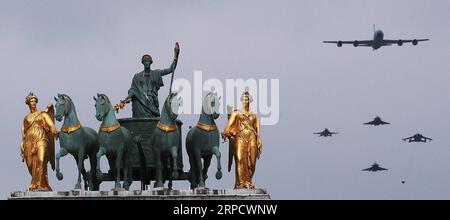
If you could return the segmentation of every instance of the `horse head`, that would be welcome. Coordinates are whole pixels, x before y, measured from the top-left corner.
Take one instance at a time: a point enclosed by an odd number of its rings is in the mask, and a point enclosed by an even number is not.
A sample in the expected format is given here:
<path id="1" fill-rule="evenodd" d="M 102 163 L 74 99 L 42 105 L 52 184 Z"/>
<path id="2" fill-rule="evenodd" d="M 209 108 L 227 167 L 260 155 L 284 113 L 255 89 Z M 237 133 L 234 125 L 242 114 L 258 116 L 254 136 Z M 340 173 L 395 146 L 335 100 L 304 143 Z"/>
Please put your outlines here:
<path id="1" fill-rule="evenodd" d="M 97 97 L 93 97 L 96 103 L 95 105 L 96 109 L 96 113 L 95 116 L 97 119 L 97 120 L 101 121 L 106 117 L 109 112 L 111 108 L 111 103 L 106 95 L 102 94 L 97 94 Z"/>
<path id="2" fill-rule="evenodd" d="M 72 102 L 71 98 L 67 95 L 63 94 L 57 94 L 57 97 L 54 97 L 56 103 L 55 106 L 56 109 L 55 118 L 57 121 L 61 121 L 70 111 L 71 110 Z"/>
<path id="3" fill-rule="evenodd" d="M 214 118 L 212 119 L 217 119 L 220 115 L 220 103 L 221 97 L 218 96 L 216 92 L 209 92 L 205 97 L 203 101 L 203 104 L 202 109 L 205 114 L 210 115 Z"/>
<path id="4" fill-rule="evenodd" d="M 174 120 L 178 117 L 178 113 L 180 108 L 181 105 L 182 107 L 182 101 L 183 101 L 181 97 L 177 97 L 178 92 L 173 92 L 166 98 L 163 109 L 164 107 L 172 120 Z"/>

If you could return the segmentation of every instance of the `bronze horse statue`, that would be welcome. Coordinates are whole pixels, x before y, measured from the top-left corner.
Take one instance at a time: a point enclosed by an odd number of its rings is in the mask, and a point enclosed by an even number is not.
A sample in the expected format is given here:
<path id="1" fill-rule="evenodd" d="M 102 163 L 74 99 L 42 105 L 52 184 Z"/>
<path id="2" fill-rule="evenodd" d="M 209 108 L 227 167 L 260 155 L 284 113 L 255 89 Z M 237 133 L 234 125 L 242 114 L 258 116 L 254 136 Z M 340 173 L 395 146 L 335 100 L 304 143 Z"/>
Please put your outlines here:
<path id="1" fill-rule="evenodd" d="M 59 94 L 55 97 L 56 105 L 56 112 L 55 117 L 57 121 L 65 120 L 59 133 L 60 149 L 56 156 L 56 176 L 58 180 L 63 180 L 63 175 L 60 171 L 60 158 L 63 157 L 69 153 L 74 157 L 78 167 L 78 178 L 74 189 L 81 189 L 81 175 L 83 175 L 84 179 L 88 178 L 88 190 L 99 190 L 99 182 L 96 177 L 96 170 L 95 169 L 97 165 L 96 156 L 99 146 L 97 132 L 91 128 L 82 126 L 79 121 L 77 115 L 73 101 L 68 95 L 63 94 Z M 89 176 L 86 176 L 86 171 L 84 165 L 84 161 L 88 156 L 90 163 L 90 169 Z"/>
<path id="2" fill-rule="evenodd" d="M 216 179 L 221 179 L 222 175 L 220 162 L 221 154 L 219 150 L 220 136 L 215 120 L 219 117 L 220 99 L 216 93 L 210 92 L 205 97 L 203 101 L 202 110 L 199 120 L 196 126 L 190 129 L 186 138 L 186 148 L 189 158 L 190 167 L 189 174 L 189 178 L 191 185 L 191 189 L 199 187 L 205 187 L 205 181 L 207 178 L 207 173 L 213 154 L 217 160 L 217 166 Z M 203 160 L 203 166 L 202 163 L 202 158 Z"/>
<path id="3" fill-rule="evenodd" d="M 172 185 L 172 179 L 178 179 L 178 169 L 177 165 L 178 149 L 182 147 L 180 146 L 181 135 L 176 122 L 178 114 L 178 110 L 182 103 L 181 98 L 177 98 L 177 92 L 171 92 L 165 101 L 162 109 L 160 119 L 154 131 L 152 144 L 153 154 L 155 158 L 155 164 L 156 180 L 154 184 L 154 188 L 161 188 L 164 186 L 163 179 L 163 168 L 167 168 L 167 161 L 170 165 L 171 173 L 169 171 L 169 189 Z"/>
<path id="4" fill-rule="evenodd" d="M 121 188 L 120 179 L 121 169 L 123 169 L 123 188 L 128 190 L 132 182 L 132 170 L 129 159 L 129 149 L 135 147 L 135 143 L 132 139 L 132 137 L 128 129 L 120 125 L 116 118 L 113 107 L 107 96 L 103 94 L 97 94 L 97 97 L 94 96 L 96 111 L 96 118 L 100 121 L 102 121 L 98 135 L 98 138 L 100 146 L 96 156 L 97 160 L 97 176 L 101 181 L 103 174 L 100 168 L 100 160 L 103 155 L 106 155 L 110 168 L 111 173 L 115 173 L 115 188 L 117 189 Z"/>

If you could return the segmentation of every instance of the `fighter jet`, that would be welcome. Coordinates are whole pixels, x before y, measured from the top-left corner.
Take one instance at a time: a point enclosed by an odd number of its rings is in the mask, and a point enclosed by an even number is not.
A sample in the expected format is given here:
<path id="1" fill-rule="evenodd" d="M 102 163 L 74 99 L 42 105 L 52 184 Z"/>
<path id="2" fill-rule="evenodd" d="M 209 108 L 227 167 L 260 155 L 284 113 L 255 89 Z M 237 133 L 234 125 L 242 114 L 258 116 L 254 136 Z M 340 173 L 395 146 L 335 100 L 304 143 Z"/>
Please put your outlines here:
<path id="1" fill-rule="evenodd" d="M 390 40 L 384 39 L 384 32 L 381 30 L 376 30 L 374 24 L 373 31 L 374 29 L 373 39 L 371 40 L 365 40 L 343 41 L 323 41 L 323 43 L 333 43 L 337 44 L 338 47 L 342 47 L 343 44 L 353 44 L 354 47 L 362 46 L 365 47 L 372 47 L 374 51 L 384 46 L 390 46 L 394 44 L 401 46 L 405 43 L 411 43 L 415 46 L 419 44 L 417 43 L 423 41 L 427 41 L 430 39 L 424 39 L 402 40 L 403 39 L 395 40 Z"/>
<path id="2" fill-rule="evenodd" d="M 321 131 L 323 132 L 312 133 L 315 134 L 319 135 L 319 137 L 326 137 L 330 136 L 330 137 L 335 134 L 339 134 L 336 132 L 330 132 L 326 127 L 325 130 Z"/>
<path id="3" fill-rule="evenodd" d="M 363 124 L 368 125 L 378 126 L 381 125 L 390 124 L 390 123 L 380 120 L 382 119 L 378 116 L 376 116 L 373 121 L 371 121 Z"/>
<path id="4" fill-rule="evenodd" d="M 416 133 L 416 134 L 410 137 L 402 139 L 405 141 L 412 142 L 424 142 L 424 143 L 428 141 L 430 141 L 433 139 L 423 136 L 422 134 Z"/>
<path id="5" fill-rule="evenodd" d="M 361 170 L 364 171 L 368 171 L 372 172 L 383 171 L 388 170 L 388 169 L 380 167 L 377 163 L 374 163 L 371 167 Z"/>

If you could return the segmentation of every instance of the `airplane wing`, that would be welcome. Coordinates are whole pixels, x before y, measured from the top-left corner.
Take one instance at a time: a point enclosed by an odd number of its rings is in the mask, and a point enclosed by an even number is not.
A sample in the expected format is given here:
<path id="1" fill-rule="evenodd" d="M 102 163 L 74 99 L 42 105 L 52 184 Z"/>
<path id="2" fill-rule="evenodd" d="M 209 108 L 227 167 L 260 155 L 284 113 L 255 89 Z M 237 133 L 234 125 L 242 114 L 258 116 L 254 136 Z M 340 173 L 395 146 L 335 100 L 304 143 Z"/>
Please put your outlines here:
<path id="1" fill-rule="evenodd" d="M 316 133 L 312 133 L 316 135 L 321 135 L 322 133 L 323 132 L 318 132 Z"/>
<path id="2" fill-rule="evenodd" d="M 331 132 L 329 133 L 334 135 L 335 134 L 340 134 L 337 132 Z"/>
<path id="3" fill-rule="evenodd" d="M 323 43 L 330 43 L 337 44 L 339 48 L 340 47 L 344 44 L 350 44 L 358 46 L 368 46 L 368 47 L 372 46 L 372 45 L 374 41 L 372 40 L 364 40 L 358 41 L 360 40 L 356 40 L 354 41 L 323 41 Z"/>
<path id="4" fill-rule="evenodd" d="M 412 138 L 412 137 L 408 137 L 401 140 L 406 141 L 409 140 L 409 142 Z"/>
<path id="5" fill-rule="evenodd" d="M 420 39 L 408 40 L 404 40 L 400 39 L 398 40 L 383 40 L 383 45 L 399 44 L 397 45 L 401 46 L 404 43 L 413 43 L 413 45 L 417 45 L 418 42 L 427 41 L 430 39 Z"/>
<path id="6" fill-rule="evenodd" d="M 382 121 L 381 120 L 380 124 L 390 124 L 390 123 Z"/>
<path id="7" fill-rule="evenodd" d="M 362 169 L 362 171 L 372 171 L 372 170 L 371 166 L 370 168 Z"/>
<path id="8" fill-rule="evenodd" d="M 367 125 L 374 125 L 376 123 L 373 121 L 369 122 L 363 124 Z"/>
<path id="9" fill-rule="evenodd" d="M 388 169 L 380 167 L 379 170 L 388 170 Z"/>

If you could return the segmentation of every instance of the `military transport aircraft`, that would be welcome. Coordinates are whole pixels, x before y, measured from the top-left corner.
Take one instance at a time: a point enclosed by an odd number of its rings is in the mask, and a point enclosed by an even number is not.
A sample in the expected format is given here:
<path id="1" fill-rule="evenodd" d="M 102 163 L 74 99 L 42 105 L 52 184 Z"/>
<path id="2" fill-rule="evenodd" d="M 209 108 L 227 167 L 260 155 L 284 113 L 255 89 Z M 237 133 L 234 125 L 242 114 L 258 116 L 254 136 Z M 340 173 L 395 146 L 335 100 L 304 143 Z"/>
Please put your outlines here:
<path id="1" fill-rule="evenodd" d="M 333 43 L 337 44 L 338 47 L 342 47 L 343 44 L 353 44 L 354 47 L 362 46 L 365 47 L 372 47 L 374 51 L 384 46 L 390 46 L 394 44 L 401 46 L 405 43 L 411 43 L 415 46 L 419 44 L 417 43 L 423 41 L 427 41 L 430 39 L 422 39 L 404 40 L 400 39 L 396 40 L 390 40 L 384 39 L 384 34 L 382 30 L 376 30 L 374 24 L 374 30 L 373 39 L 371 40 L 365 40 L 343 41 L 323 41 L 323 43 Z"/>
<path id="2" fill-rule="evenodd" d="M 319 135 L 319 137 L 326 137 L 330 136 L 330 137 L 335 134 L 339 134 L 336 132 L 330 132 L 326 127 L 322 132 L 312 133 L 315 134 Z"/>
<path id="3" fill-rule="evenodd" d="M 381 125 L 390 124 L 390 123 L 380 120 L 382 119 L 378 116 L 376 116 L 373 121 L 371 121 L 363 124 L 368 125 L 372 125 L 377 126 Z"/>
<path id="4" fill-rule="evenodd" d="M 416 133 L 416 134 L 410 137 L 402 139 L 405 141 L 412 142 L 424 142 L 424 143 L 428 141 L 430 141 L 433 139 L 423 136 L 422 134 Z"/>
<path id="5" fill-rule="evenodd" d="M 381 167 L 376 163 L 374 163 L 371 167 L 361 170 L 364 171 L 368 171 L 372 172 L 383 171 L 388 170 L 388 169 Z"/>

